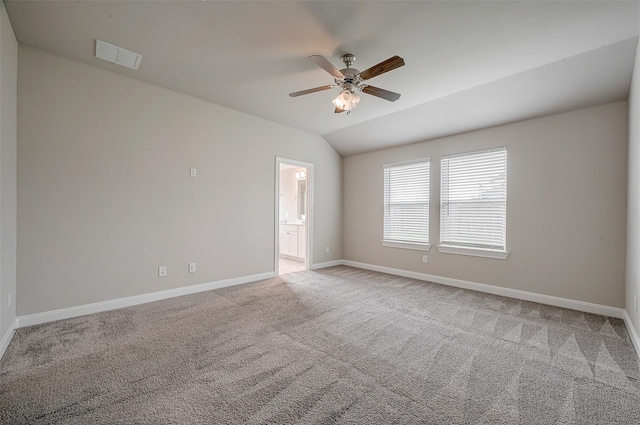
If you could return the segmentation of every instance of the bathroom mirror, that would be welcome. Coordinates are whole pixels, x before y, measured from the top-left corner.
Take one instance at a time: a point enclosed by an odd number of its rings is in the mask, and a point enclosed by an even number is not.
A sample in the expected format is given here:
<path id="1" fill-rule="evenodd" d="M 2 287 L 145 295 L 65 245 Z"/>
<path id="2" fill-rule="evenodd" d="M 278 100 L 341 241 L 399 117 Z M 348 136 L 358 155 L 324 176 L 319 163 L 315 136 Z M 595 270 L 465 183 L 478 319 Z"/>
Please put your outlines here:
<path id="1" fill-rule="evenodd" d="M 307 179 L 299 179 L 297 182 L 297 218 L 300 220 L 305 220 L 306 214 L 306 208 L 307 198 L 306 194 L 307 190 Z"/>

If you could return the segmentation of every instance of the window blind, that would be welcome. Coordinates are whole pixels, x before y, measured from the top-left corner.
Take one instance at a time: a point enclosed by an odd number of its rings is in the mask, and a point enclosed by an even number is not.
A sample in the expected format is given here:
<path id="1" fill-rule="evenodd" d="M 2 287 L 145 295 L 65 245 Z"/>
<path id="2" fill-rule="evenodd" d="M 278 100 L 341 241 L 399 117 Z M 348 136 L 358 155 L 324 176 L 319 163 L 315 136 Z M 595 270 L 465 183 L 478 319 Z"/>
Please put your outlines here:
<path id="1" fill-rule="evenodd" d="M 507 152 L 505 147 L 483 151 L 441 157 L 441 222 L 440 236 L 442 245 L 456 246 L 506 251 L 506 241 Z"/>
<path id="2" fill-rule="evenodd" d="M 430 162 L 427 158 L 418 162 L 384 165 L 384 241 L 402 242 L 420 244 L 429 244 L 429 184 Z"/>

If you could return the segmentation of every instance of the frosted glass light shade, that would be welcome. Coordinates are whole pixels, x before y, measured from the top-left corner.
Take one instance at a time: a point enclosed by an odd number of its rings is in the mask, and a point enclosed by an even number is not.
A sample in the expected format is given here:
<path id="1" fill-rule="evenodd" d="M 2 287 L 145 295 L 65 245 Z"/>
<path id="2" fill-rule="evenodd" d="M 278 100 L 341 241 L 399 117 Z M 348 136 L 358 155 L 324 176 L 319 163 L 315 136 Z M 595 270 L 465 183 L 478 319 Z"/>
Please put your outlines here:
<path id="1" fill-rule="evenodd" d="M 332 102 L 335 106 L 341 109 L 348 111 L 356 107 L 357 103 L 360 101 L 360 97 L 348 90 L 343 90 Z"/>

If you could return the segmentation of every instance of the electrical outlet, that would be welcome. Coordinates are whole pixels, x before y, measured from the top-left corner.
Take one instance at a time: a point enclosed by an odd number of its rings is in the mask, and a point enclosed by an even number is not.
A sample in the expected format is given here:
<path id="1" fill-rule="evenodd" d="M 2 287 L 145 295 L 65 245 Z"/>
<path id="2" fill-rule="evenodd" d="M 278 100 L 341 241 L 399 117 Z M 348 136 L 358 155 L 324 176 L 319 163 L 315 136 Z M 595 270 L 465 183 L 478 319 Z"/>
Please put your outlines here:
<path id="1" fill-rule="evenodd" d="M 197 169 L 195 168 L 190 168 L 190 176 L 192 177 L 196 177 L 197 175 Z"/>
<path id="2" fill-rule="evenodd" d="M 422 263 L 426 263 L 424 264 L 428 263 L 428 257 L 427 255 L 423 255 L 422 259 Z"/>
<path id="3" fill-rule="evenodd" d="M 167 266 L 159 266 L 158 271 L 158 276 L 161 277 L 166 277 L 167 275 Z"/>
<path id="4" fill-rule="evenodd" d="M 193 263 L 189 263 L 189 273 L 193 273 L 196 272 L 196 264 L 195 262 Z"/>
<path id="5" fill-rule="evenodd" d="M 637 295 L 634 295 L 634 311 L 638 312 L 637 311 Z"/>
<path id="6" fill-rule="evenodd" d="M 328 245 L 325 249 L 325 253 L 328 254 L 330 253 L 330 249 Z"/>
<path id="7" fill-rule="evenodd" d="M 11 293 L 9 293 L 8 296 L 8 305 L 9 309 L 11 307 L 12 299 Z"/>

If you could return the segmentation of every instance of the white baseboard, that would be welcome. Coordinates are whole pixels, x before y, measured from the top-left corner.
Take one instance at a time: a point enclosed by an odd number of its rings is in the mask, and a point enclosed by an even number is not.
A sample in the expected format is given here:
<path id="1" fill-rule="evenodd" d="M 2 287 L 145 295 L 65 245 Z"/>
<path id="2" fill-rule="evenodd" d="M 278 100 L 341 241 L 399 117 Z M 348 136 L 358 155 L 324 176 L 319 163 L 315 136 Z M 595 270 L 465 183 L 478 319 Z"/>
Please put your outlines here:
<path id="1" fill-rule="evenodd" d="M 313 264 L 310 266 L 310 270 L 315 270 L 330 267 L 342 265 L 344 264 L 343 260 L 333 260 L 335 261 L 330 261 L 321 263 L 317 263 Z"/>
<path id="2" fill-rule="evenodd" d="M 275 277 L 275 272 L 264 273 L 223 280 L 162 291 L 84 305 L 28 315 L 18 317 L 16 327 L 19 328 L 71 318 L 136 305 L 215 289 L 247 283 L 258 281 Z"/>
<path id="3" fill-rule="evenodd" d="M 17 317 L 12 323 L 6 332 L 2 337 L 2 339 L 0 339 L 0 359 L 2 358 L 11 341 L 17 327 Z"/>
<path id="4" fill-rule="evenodd" d="M 487 293 L 502 296 L 565 308 L 622 319 L 626 313 L 624 309 L 547 295 L 514 289 L 501 287 L 480 283 L 404 270 L 346 260 L 342 260 L 342 264 L 358 268 L 381 272 L 389 274 L 437 283 L 445 285 Z"/>
<path id="5" fill-rule="evenodd" d="M 624 310 L 624 320 L 631 339 L 638 355 L 640 358 L 640 338 L 636 329 L 631 319 L 626 310 Z"/>
<path id="6" fill-rule="evenodd" d="M 416 272 L 346 260 L 335 260 L 327 262 L 312 264 L 309 269 L 314 270 L 341 265 L 364 269 L 456 287 L 550 305 L 612 317 L 624 319 L 637 353 L 640 357 L 640 338 L 625 309 L 590 303 L 514 289 Z M 29 326 L 111 310 L 220 288 L 258 281 L 275 277 L 274 271 L 258 274 L 195 285 L 90 304 L 17 317 L 0 341 L 0 359 L 4 353 L 10 342 L 16 329 Z"/>

